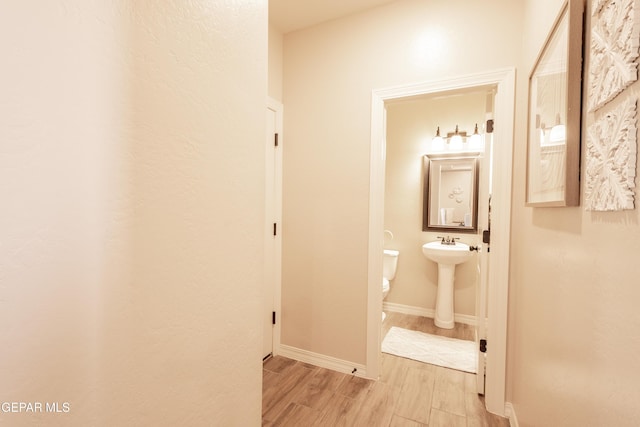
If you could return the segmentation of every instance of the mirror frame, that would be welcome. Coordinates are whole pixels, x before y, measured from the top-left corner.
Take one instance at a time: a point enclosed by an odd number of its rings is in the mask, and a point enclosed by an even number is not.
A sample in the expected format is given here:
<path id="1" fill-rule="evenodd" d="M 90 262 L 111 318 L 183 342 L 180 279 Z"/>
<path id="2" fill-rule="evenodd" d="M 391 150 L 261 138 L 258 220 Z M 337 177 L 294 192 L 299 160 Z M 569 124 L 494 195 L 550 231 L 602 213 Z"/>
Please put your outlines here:
<path id="1" fill-rule="evenodd" d="M 565 0 L 530 74 L 529 81 L 529 104 L 527 150 L 526 193 L 526 205 L 533 207 L 559 207 L 578 206 L 580 202 L 580 163 L 581 129 L 583 25 L 584 0 Z M 567 42 L 565 46 L 559 46 L 566 68 L 562 83 L 559 88 L 555 88 L 554 98 L 557 96 L 562 106 L 560 112 L 564 117 L 566 129 L 566 140 L 564 146 L 560 143 L 555 146 L 543 147 L 539 138 L 541 126 L 539 111 L 541 105 L 537 90 L 539 79 L 549 72 L 544 69 L 550 62 L 550 53 L 555 36 L 564 30 L 567 34 Z M 564 167 L 564 177 L 560 177 L 559 183 L 563 188 L 563 196 L 545 198 L 532 196 L 534 176 L 542 176 L 541 162 L 536 162 L 535 158 L 540 159 L 543 153 L 560 155 L 563 147 L 564 154 L 560 168 Z"/>
<path id="2" fill-rule="evenodd" d="M 479 159 L 480 153 L 475 152 L 471 153 L 433 154 L 424 155 L 423 180 L 423 216 L 422 231 L 441 231 L 461 233 L 476 233 L 478 221 L 478 197 L 479 175 Z M 468 160 L 472 169 L 472 182 L 471 186 L 473 191 L 472 222 L 471 226 L 450 226 L 431 223 L 429 213 L 431 206 L 431 197 L 432 193 L 430 183 L 434 181 L 431 176 L 433 169 L 431 163 L 437 161 L 448 161 L 453 161 Z"/>

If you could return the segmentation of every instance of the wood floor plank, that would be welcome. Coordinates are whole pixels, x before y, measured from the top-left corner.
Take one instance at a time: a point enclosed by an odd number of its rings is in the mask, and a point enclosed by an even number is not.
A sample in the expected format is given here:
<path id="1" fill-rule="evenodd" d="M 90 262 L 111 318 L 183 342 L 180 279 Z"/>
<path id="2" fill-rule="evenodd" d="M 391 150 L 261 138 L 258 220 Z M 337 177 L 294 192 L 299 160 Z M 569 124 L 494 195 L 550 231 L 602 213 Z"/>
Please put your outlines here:
<path id="1" fill-rule="evenodd" d="M 262 386 L 263 394 L 267 391 L 266 390 L 275 385 L 280 379 L 280 375 L 274 372 L 266 370 L 263 370 L 263 382 Z"/>
<path id="2" fill-rule="evenodd" d="M 433 319 L 424 317 L 420 317 L 418 324 L 419 329 L 415 329 L 421 332 L 427 333 L 435 335 L 438 335 L 438 330 L 439 328 L 435 326 Z"/>
<path id="3" fill-rule="evenodd" d="M 278 418 L 274 423 L 275 426 L 281 427 L 285 427 L 292 426 L 290 427 L 311 426 L 315 424 L 320 414 L 316 411 L 308 407 L 294 403 L 290 403 L 282 412 Z"/>
<path id="4" fill-rule="evenodd" d="M 436 377 L 433 394 L 432 403 L 432 408 L 444 411 L 462 416 L 466 416 L 465 392 L 464 387 L 464 372 L 439 367 L 436 371 Z"/>
<path id="5" fill-rule="evenodd" d="M 385 427 L 389 425 L 393 416 L 400 389 L 394 386 L 377 381 L 370 387 L 364 399 L 356 416 L 355 426 L 362 426 L 366 427 L 377 426 Z"/>
<path id="6" fill-rule="evenodd" d="M 343 381 L 347 381 L 349 377 L 345 374 L 325 369 L 319 369 L 302 390 L 299 395 L 294 398 L 295 402 L 307 406 L 316 410 L 322 410 L 327 404 L 332 396 Z"/>
<path id="7" fill-rule="evenodd" d="M 380 381 L 392 385 L 399 387 L 402 387 L 408 369 L 405 359 L 387 354 L 383 353 L 382 355 L 381 370 Z"/>
<path id="8" fill-rule="evenodd" d="M 467 427 L 509 427 L 509 423 L 508 419 L 501 417 L 495 415 L 487 412 L 485 406 L 484 397 L 477 394 L 467 392 L 465 395 Z"/>
<path id="9" fill-rule="evenodd" d="M 343 381 L 347 381 L 350 377 L 349 375 L 335 371 L 327 369 L 321 369 L 314 377 L 314 383 L 317 387 L 332 391 L 337 391 Z"/>
<path id="10" fill-rule="evenodd" d="M 477 375 L 472 373 L 465 373 L 465 380 L 464 378 L 465 383 L 464 388 L 465 392 L 470 393 L 477 393 Z"/>
<path id="11" fill-rule="evenodd" d="M 338 393 L 342 395 L 350 398 L 356 400 L 365 396 L 371 386 L 375 381 L 366 379 L 361 377 L 351 376 L 351 377 L 341 383 L 341 384 L 337 390 Z"/>
<path id="12" fill-rule="evenodd" d="M 465 399 L 467 422 L 467 427 L 489 427 L 488 421 L 486 421 L 486 411 L 483 398 L 478 394 L 466 392 L 465 395 Z"/>
<path id="13" fill-rule="evenodd" d="M 397 415 L 394 415 L 389 426 L 390 427 L 427 427 L 427 424 L 420 423 L 416 421 L 408 419 L 405 418 Z"/>
<path id="14" fill-rule="evenodd" d="M 432 411 L 429 423 L 429 427 L 466 427 L 466 417 L 455 414 L 448 413 L 448 412 L 439 410 L 434 408 Z"/>
<path id="15" fill-rule="evenodd" d="M 360 406 L 360 402 L 337 393 L 332 395 L 332 396 L 315 425 L 316 426 L 324 426 L 347 427 L 353 426 Z"/>
<path id="16" fill-rule="evenodd" d="M 286 375 L 282 375 L 278 382 L 268 389 L 266 391 L 263 396 L 263 418 L 271 421 L 275 421 L 283 410 L 292 402 L 294 396 L 298 394 L 305 386 L 310 378 L 312 378 L 314 371 L 297 363 L 286 369 Z"/>
<path id="17" fill-rule="evenodd" d="M 273 356 L 263 363 L 263 369 L 276 373 L 281 373 L 290 367 L 298 363 L 294 360 L 290 359 L 279 356 Z"/>
<path id="18" fill-rule="evenodd" d="M 430 416 L 435 379 L 435 372 L 424 369 L 414 368 L 409 368 L 402 387 L 395 413 L 403 417 L 417 421 L 424 424 L 428 424 Z"/>
<path id="19" fill-rule="evenodd" d="M 326 407 L 334 393 L 334 392 L 314 386 L 308 383 L 304 388 L 301 389 L 300 393 L 292 398 L 295 403 L 309 407 L 317 411 L 322 411 Z"/>

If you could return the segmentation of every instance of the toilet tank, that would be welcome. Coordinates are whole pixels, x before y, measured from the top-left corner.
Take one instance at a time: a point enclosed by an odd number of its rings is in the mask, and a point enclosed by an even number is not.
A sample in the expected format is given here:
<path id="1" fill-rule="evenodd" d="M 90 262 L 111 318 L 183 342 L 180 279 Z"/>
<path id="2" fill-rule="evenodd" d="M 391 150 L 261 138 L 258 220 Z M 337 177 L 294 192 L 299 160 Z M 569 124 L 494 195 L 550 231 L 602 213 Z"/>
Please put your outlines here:
<path id="1" fill-rule="evenodd" d="M 389 280 L 393 280 L 396 274 L 397 264 L 399 253 L 399 251 L 395 250 L 384 250 L 383 263 L 383 278 Z"/>

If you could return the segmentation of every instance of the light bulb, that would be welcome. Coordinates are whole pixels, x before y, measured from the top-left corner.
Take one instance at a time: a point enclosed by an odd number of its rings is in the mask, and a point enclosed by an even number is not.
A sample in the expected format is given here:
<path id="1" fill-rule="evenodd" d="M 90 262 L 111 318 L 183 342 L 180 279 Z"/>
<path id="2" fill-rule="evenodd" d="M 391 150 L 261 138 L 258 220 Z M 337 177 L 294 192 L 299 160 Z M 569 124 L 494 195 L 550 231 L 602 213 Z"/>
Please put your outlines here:
<path id="1" fill-rule="evenodd" d="M 440 132 L 439 127 L 437 129 L 436 136 L 432 139 L 431 144 L 431 149 L 435 151 L 440 151 L 444 150 L 445 145 L 444 143 L 444 139 L 440 136 Z"/>
<path id="2" fill-rule="evenodd" d="M 461 150 L 463 147 L 463 142 L 462 137 L 459 133 L 458 125 L 456 125 L 455 131 L 452 135 L 451 133 L 448 134 L 449 138 L 449 149 L 452 150 Z"/>
<path id="3" fill-rule="evenodd" d="M 450 139 L 450 143 L 449 143 L 451 151 L 452 150 L 461 150 L 463 146 L 463 142 L 462 137 L 458 134 L 454 134 Z"/>
<path id="4" fill-rule="evenodd" d="M 566 140 L 566 126 L 561 124 L 557 124 L 551 129 L 549 139 L 551 143 L 557 143 L 562 142 Z"/>
<path id="5" fill-rule="evenodd" d="M 483 146 L 482 142 L 482 138 L 480 134 L 478 132 L 478 127 L 476 123 L 474 133 L 470 136 L 469 141 L 469 150 L 482 150 Z"/>

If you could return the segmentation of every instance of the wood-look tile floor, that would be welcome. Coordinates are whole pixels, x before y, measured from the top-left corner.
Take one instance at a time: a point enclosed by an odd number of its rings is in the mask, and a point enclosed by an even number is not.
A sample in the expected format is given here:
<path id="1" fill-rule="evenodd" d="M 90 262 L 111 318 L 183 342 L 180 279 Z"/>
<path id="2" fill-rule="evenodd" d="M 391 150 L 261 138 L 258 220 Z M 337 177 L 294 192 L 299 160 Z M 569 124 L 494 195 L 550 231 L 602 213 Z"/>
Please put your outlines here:
<path id="1" fill-rule="evenodd" d="M 488 413 L 485 409 L 483 398 L 475 392 L 475 375 L 415 361 L 382 353 L 381 378 L 376 381 L 317 367 L 312 365 L 277 356 L 267 360 L 263 368 L 263 426 L 343 426 L 392 427 L 417 426 L 474 427 L 478 426 L 497 427 L 509 427 L 507 419 Z M 383 337 L 392 325 L 462 339 L 473 339 L 474 332 L 472 327 L 459 324 L 452 330 L 442 330 L 434 326 L 432 319 L 389 312 L 383 324 Z"/>

